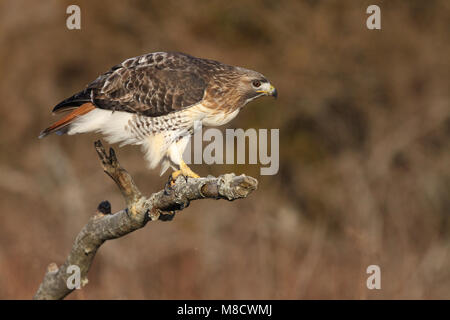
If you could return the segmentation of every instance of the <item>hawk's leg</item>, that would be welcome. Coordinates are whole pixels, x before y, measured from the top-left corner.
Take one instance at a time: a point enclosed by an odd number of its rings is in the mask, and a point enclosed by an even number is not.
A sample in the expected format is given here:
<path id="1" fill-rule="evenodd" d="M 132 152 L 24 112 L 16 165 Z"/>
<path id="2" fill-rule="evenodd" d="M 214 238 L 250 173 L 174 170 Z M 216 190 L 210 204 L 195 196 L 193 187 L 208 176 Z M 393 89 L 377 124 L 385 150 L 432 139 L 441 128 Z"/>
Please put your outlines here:
<path id="1" fill-rule="evenodd" d="M 186 182 L 188 178 L 200 178 L 200 176 L 191 170 L 188 166 L 183 160 L 182 155 L 189 141 L 189 135 L 184 135 L 177 140 L 177 142 L 171 144 L 169 148 L 168 153 L 170 159 L 173 165 L 179 166 L 179 170 L 174 171 L 169 178 L 169 180 L 166 186 L 169 189 L 174 185 L 177 178 L 181 175 L 185 177 Z"/>

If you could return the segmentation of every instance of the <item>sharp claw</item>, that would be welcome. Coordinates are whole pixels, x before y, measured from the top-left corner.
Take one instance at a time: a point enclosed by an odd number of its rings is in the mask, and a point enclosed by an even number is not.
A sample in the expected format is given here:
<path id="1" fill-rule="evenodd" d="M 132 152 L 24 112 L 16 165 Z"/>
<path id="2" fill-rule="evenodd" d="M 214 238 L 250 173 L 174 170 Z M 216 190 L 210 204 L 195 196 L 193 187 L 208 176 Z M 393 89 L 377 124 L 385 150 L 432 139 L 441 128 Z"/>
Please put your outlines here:
<path id="1" fill-rule="evenodd" d="M 166 183 L 164 187 L 164 193 L 165 195 L 169 195 L 171 193 L 170 191 L 172 190 L 169 184 L 170 183 Z"/>
<path id="2" fill-rule="evenodd" d="M 173 189 L 172 188 L 175 183 L 175 181 L 173 179 L 172 175 L 169 175 L 168 180 L 165 185 L 164 188 L 164 192 L 166 195 L 170 194 Z"/>

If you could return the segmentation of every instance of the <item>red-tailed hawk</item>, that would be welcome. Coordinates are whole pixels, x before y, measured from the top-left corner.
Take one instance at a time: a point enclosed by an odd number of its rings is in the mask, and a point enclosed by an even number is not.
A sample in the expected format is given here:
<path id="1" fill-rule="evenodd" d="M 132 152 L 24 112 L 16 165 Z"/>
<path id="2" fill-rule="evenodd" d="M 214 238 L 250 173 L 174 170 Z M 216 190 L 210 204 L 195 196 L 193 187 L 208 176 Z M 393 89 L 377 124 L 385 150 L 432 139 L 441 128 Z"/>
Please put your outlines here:
<path id="1" fill-rule="evenodd" d="M 151 169 L 161 163 L 161 175 L 171 166 L 175 171 L 171 174 L 173 181 L 180 173 L 186 177 L 199 177 L 183 162 L 182 155 L 194 130 L 194 122 L 199 121 L 206 126 L 219 126 L 231 121 L 248 102 L 262 96 L 277 96 L 277 91 L 263 75 L 257 72 L 239 67 L 230 66 L 216 61 L 198 58 L 182 53 L 156 52 L 128 59 L 101 75 L 82 91 L 54 106 L 53 113 L 71 112 L 41 132 L 39 139 L 53 132 L 70 135 L 94 131 L 105 135 L 109 143 L 114 143 L 142 145 Z"/>

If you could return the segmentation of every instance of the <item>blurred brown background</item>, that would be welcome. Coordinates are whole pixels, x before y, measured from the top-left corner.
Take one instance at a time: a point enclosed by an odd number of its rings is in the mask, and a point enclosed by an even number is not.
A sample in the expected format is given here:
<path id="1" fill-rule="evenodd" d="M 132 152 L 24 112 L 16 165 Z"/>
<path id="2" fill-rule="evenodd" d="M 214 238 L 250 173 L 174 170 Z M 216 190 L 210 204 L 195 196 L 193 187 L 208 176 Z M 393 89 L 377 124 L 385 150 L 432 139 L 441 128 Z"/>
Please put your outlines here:
<path id="1" fill-rule="evenodd" d="M 260 188 L 247 199 L 230 203 L 207 200 L 194 202 L 171 222 L 154 222 L 122 239 L 107 242 L 97 254 L 85 288 L 70 295 L 69 299 L 194 299 L 239 298 L 272 299 L 349 298 L 353 299 L 404 298 L 450 298 L 450 109 L 449 105 L 450 5 L 448 1 L 208 1 L 33 1 L 1 0 L 0 5 L 0 267 L 0 299 L 32 298 L 50 262 L 63 263 L 74 239 L 102 199 L 110 200 L 115 212 L 125 205 L 114 183 L 102 171 L 92 144 L 98 136 L 92 134 L 36 139 L 41 130 L 56 119 L 49 113 L 55 104 L 84 87 L 99 74 L 127 58 L 155 51 L 179 51 L 253 69 L 265 74 L 279 90 L 279 100 L 259 99 L 248 106 L 227 128 L 280 128 L 280 168 L 279 175 L 259 177 L 259 166 L 193 165 L 193 169 L 203 175 L 230 172 L 250 174 L 260 179 Z M 141 151 L 136 147 L 116 148 L 119 159 L 147 195 L 160 189 L 168 178 L 146 168 Z M 72 32 L 66 28 L 67 5 L 78 4 L 82 12 L 82 30 Z M 366 7 L 372 3 L 381 6 L 382 31 L 366 29 Z M 373 263 L 382 267 L 382 290 L 366 289 L 366 268 Z"/>

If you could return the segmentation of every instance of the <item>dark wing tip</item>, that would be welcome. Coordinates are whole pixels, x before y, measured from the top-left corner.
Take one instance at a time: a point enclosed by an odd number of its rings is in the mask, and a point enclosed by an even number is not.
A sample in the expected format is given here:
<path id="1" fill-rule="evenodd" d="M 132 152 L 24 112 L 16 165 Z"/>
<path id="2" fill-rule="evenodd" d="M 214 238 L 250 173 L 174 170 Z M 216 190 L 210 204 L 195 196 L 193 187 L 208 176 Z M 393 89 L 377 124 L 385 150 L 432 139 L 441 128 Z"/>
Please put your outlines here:
<path id="1" fill-rule="evenodd" d="M 84 90 L 62 101 L 55 106 L 52 111 L 54 113 L 74 108 L 79 106 L 87 102 L 91 102 L 91 93 L 90 95 L 91 90 Z"/>
<path id="2" fill-rule="evenodd" d="M 49 132 L 46 128 L 45 130 L 41 131 L 38 137 L 38 139 L 41 139 L 45 137 L 49 134 Z"/>

